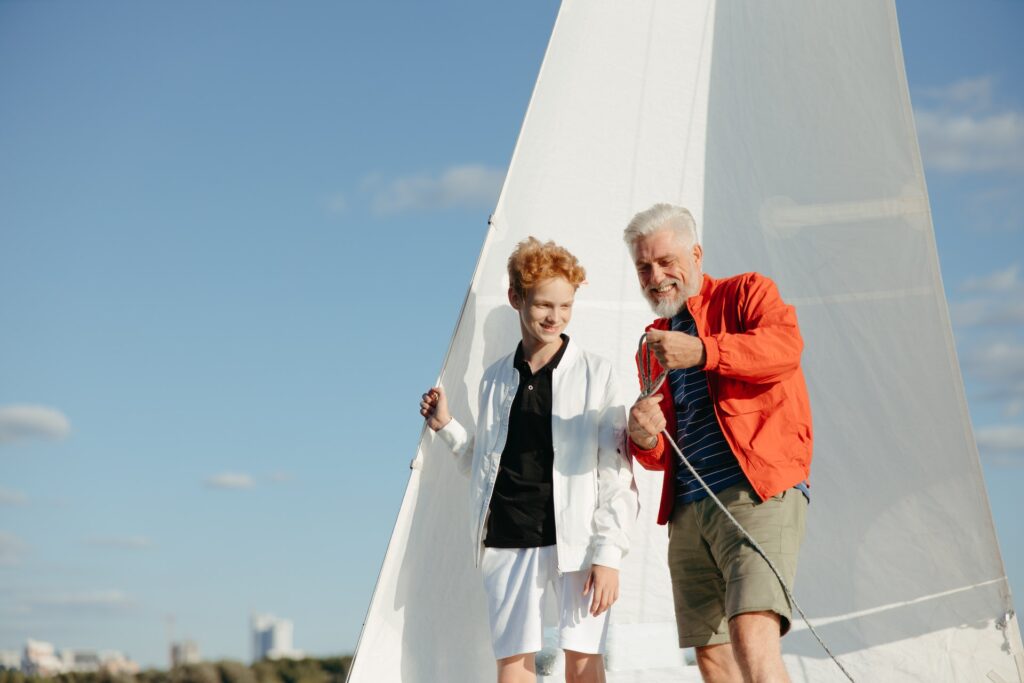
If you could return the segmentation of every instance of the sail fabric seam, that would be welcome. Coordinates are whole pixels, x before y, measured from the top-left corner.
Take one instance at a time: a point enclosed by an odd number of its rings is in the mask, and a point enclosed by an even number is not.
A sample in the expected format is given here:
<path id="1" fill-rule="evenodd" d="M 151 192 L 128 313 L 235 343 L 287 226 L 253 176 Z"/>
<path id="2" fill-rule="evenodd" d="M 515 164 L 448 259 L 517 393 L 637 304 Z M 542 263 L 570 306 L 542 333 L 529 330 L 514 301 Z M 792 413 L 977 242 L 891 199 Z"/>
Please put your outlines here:
<path id="1" fill-rule="evenodd" d="M 1006 576 L 988 580 L 970 585 L 928 595 L 905 601 L 893 603 L 877 607 L 830 617 L 824 617 L 813 620 L 816 625 L 823 626 L 850 620 L 920 603 L 969 591 L 998 583 L 1006 583 Z M 803 626 L 794 623 L 793 631 L 803 630 Z"/>

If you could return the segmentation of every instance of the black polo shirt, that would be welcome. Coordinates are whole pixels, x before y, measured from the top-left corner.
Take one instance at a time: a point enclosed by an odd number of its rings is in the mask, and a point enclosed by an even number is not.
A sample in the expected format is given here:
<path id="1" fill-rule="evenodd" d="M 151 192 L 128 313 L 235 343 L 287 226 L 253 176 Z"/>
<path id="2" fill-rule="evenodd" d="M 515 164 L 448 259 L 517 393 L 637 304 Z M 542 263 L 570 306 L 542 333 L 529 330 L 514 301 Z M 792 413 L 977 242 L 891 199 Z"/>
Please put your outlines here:
<path id="1" fill-rule="evenodd" d="M 499 548 L 520 548 L 550 546 L 556 543 L 552 479 L 554 454 L 551 429 L 552 415 L 552 373 L 564 354 L 570 338 L 563 334 L 561 348 L 545 366 L 534 373 L 523 357 L 522 342 L 517 348 L 513 363 L 520 376 L 519 385 L 511 408 L 507 441 L 501 457 L 499 470 L 490 503 L 490 512 L 484 546 Z"/>

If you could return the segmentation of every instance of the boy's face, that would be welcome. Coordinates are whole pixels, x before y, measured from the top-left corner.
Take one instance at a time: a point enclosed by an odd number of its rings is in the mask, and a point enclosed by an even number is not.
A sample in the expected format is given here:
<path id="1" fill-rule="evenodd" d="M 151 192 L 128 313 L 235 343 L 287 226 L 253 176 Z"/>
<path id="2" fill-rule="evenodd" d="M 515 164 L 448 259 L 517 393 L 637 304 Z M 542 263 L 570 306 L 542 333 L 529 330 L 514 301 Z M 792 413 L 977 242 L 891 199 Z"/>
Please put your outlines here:
<path id="1" fill-rule="evenodd" d="M 576 288 L 562 277 L 553 277 L 540 282 L 521 297 L 514 289 L 509 289 L 509 300 L 512 307 L 518 311 L 523 339 L 526 346 L 543 345 L 560 342 L 560 336 L 570 321 Z"/>

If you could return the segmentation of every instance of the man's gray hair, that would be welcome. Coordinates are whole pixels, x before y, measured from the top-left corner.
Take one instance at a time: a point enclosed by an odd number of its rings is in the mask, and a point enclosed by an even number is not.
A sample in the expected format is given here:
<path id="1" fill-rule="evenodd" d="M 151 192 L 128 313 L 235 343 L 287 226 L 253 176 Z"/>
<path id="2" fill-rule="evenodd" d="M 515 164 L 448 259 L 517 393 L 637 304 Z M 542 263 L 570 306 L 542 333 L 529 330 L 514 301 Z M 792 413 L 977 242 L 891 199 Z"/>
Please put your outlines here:
<path id="1" fill-rule="evenodd" d="M 695 219 L 687 208 L 664 203 L 658 203 L 646 210 L 636 214 L 630 222 L 624 232 L 623 237 L 631 252 L 634 256 L 636 242 L 641 238 L 664 229 L 672 230 L 681 244 L 686 247 L 693 245 L 698 242 Z"/>

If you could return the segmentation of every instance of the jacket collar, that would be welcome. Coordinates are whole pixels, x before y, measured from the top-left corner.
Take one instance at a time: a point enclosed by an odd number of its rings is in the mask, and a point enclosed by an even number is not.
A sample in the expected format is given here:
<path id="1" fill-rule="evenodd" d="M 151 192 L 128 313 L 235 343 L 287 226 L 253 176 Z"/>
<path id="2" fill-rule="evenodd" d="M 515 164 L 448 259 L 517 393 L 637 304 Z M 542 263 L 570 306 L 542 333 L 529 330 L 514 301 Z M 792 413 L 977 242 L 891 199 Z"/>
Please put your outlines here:
<path id="1" fill-rule="evenodd" d="M 579 344 L 575 342 L 565 334 L 568 340 L 561 351 L 561 358 L 554 370 L 557 371 L 572 367 L 581 355 L 581 350 Z M 502 366 L 506 372 L 518 373 L 515 367 L 515 361 L 519 347 L 518 345 L 516 350 L 509 354 L 502 362 Z"/>

